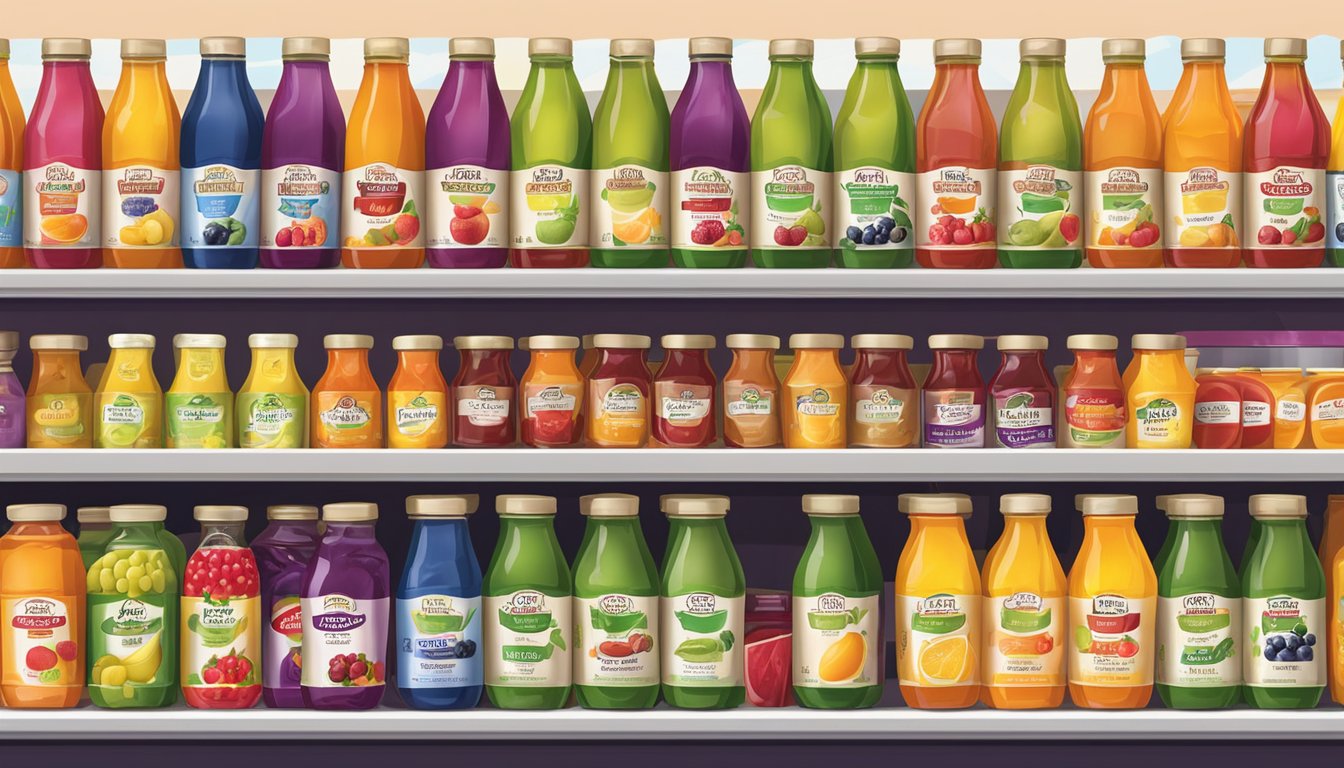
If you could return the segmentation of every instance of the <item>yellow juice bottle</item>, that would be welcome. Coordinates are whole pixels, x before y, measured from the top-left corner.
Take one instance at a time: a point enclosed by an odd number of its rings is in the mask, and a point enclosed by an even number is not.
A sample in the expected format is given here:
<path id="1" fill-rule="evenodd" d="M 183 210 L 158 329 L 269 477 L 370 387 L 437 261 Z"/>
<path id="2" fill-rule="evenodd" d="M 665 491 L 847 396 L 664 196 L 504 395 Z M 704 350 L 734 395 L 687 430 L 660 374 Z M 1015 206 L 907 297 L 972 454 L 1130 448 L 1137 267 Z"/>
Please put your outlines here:
<path id="1" fill-rule="evenodd" d="M 1299 447 L 1308 448 L 1331 449 L 1344 448 L 1344 369 L 1312 369 L 1304 387 L 1307 421 L 1303 442 Z"/>
<path id="2" fill-rule="evenodd" d="M 1306 428 L 1305 388 L 1302 384 L 1306 378 L 1301 368 L 1262 368 L 1246 374 L 1265 384 L 1275 397 L 1273 448 L 1278 449 L 1291 449 L 1299 447 L 1304 439 Z"/>
<path id="3" fill-rule="evenodd" d="M 1344 495 L 1330 494 L 1328 498 L 1323 532 L 1319 544 L 1318 555 L 1326 573 L 1327 607 L 1330 616 L 1329 631 L 1332 637 L 1328 675 L 1328 683 L 1332 697 L 1336 702 L 1344 703 L 1344 682 L 1341 678 L 1341 672 L 1344 668 L 1344 635 L 1341 631 L 1340 600 L 1341 589 L 1344 585 L 1340 567 L 1344 561 L 1339 559 L 1344 553 Z"/>
<path id="4" fill-rule="evenodd" d="M 839 353 L 844 345 L 844 337 L 838 334 L 821 334 L 803 333 L 790 336 L 789 345 L 795 353 L 794 361 L 783 382 L 783 404 L 780 410 L 784 448 L 844 449 L 847 445 L 848 389 L 847 376 L 840 364 Z"/>
<path id="5" fill-rule="evenodd" d="M 156 337 L 148 334 L 112 334 L 108 340 L 111 353 L 94 396 L 95 425 L 94 448 L 163 448 L 163 392 L 151 366 Z"/>
<path id="6" fill-rule="evenodd" d="M 386 423 L 388 448 L 434 449 L 447 447 L 449 438 L 449 412 L 446 382 L 440 369 L 440 353 L 443 347 L 443 338 L 436 335 L 411 335 L 394 337 L 392 345 L 397 354 L 398 364 L 388 387 Z"/>
<path id="7" fill-rule="evenodd" d="M 264 333 L 248 336 L 251 353 L 251 369 L 236 399 L 238 445 L 243 448 L 307 448 L 307 420 L 309 392 L 299 376 L 294 359 L 294 351 L 298 343 L 297 335 Z"/>
<path id="8" fill-rule="evenodd" d="M 1130 495 L 1081 495 L 1076 499 L 1084 521 L 1083 542 L 1069 574 L 1069 690 L 1072 701 L 1078 707 L 1106 709 L 1139 708 L 1147 706 L 1153 691 L 1157 580 L 1155 571 L 1136 531 L 1137 497 Z"/>
<path id="9" fill-rule="evenodd" d="M 965 531 L 963 516 L 972 511 L 969 497 L 960 494 L 901 494 L 898 509 L 911 517 L 911 531 L 899 559 L 895 581 L 896 647 L 899 689 L 908 707 L 928 709 L 965 708 L 975 704 L 980 695 L 980 673 L 977 650 L 980 646 L 980 613 L 982 602 L 980 574 Z"/>
<path id="10" fill-rule="evenodd" d="M 174 337 L 174 346 L 178 359 L 178 366 L 174 379 L 165 395 L 165 440 L 167 448 L 228 448 L 233 446 L 234 417 L 233 412 L 234 398 L 227 379 L 224 356 L 226 337 L 214 334 L 179 334 Z"/>
<path id="11" fill-rule="evenodd" d="M 1132 337 L 1133 359 L 1122 376 L 1127 396 L 1127 407 L 1131 417 L 1126 424 L 1126 448 L 1186 449 L 1191 448 L 1196 384 L 1185 363 L 1186 338 L 1178 335 L 1137 334 Z"/>
<path id="12" fill-rule="evenodd" d="M 1341 602 L 1340 594 L 1344 589 L 1344 549 L 1339 549 L 1328 571 L 1329 581 L 1332 591 L 1329 607 L 1330 623 L 1329 659 L 1330 663 L 1328 679 L 1332 700 L 1337 703 L 1344 704 L 1344 606 Z"/>
<path id="13" fill-rule="evenodd" d="M 82 372 L 80 353 L 87 350 L 87 337 L 75 335 L 33 335 L 28 342 L 33 352 L 33 369 L 26 396 L 27 448 L 91 448 L 93 444 L 92 390 Z"/>

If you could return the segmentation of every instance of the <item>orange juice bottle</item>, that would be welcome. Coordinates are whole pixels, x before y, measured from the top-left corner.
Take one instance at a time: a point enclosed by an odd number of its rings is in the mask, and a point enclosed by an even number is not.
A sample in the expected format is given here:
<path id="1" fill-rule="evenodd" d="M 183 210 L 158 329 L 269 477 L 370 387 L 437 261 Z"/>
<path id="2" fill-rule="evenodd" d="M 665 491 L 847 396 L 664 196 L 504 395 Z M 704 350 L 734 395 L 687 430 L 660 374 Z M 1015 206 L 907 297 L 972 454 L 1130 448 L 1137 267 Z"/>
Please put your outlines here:
<path id="1" fill-rule="evenodd" d="M 780 383 L 775 367 L 775 354 L 781 344 L 778 336 L 760 334 L 729 334 L 724 345 L 733 351 L 733 361 L 723 380 L 723 424 L 725 445 L 737 448 L 766 448 L 780 445 Z"/>
<path id="2" fill-rule="evenodd" d="M 1046 529 L 1046 517 L 1052 509 L 1049 495 L 1024 493 L 1002 495 L 999 507 L 1006 521 L 1002 535 L 989 552 L 983 568 L 983 688 L 980 700 L 988 706 L 1003 709 L 1055 708 L 1062 704 L 1065 689 L 1067 612 L 1067 581 Z"/>
<path id="3" fill-rule="evenodd" d="M 121 41 L 122 72 L 107 112 L 102 134 L 103 179 L 102 224 L 105 266 L 132 268 L 181 268 L 183 264 L 179 241 L 180 172 L 179 155 L 181 118 L 166 75 L 166 41 L 154 39 L 125 39 Z"/>
<path id="4" fill-rule="evenodd" d="M 910 516 L 911 531 L 899 559 L 895 581 L 896 651 L 900 692 L 909 707 L 928 709 L 965 708 L 974 705 L 980 696 L 980 672 L 977 658 L 980 645 L 981 577 L 965 531 L 963 516 L 971 512 L 970 498 L 960 494 L 901 494 L 898 500 L 898 510 Z"/>
<path id="5" fill-rule="evenodd" d="M 74 335 L 34 335 L 28 341 L 33 353 L 33 371 L 26 394 L 27 448 L 91 448 L 93 444 L 93 392 L 85 378 L 80 360 L 80 352 L 87 350 L 87 337 Z"/>
<path id="6" fill-rule="evenodd" d="M 1274 434 L 1273 449 L 1291 449 L 1299 447 L 1303 440 L 1306 430 L 1305 377 L 1301 368 L 1262 368 L 1245 374 L 1260 381 L 1268 387 L 1275 399 L 1274 412 Z"/>
<path id="7" fill-rule="evenodd" d="M 423 199 L 425 161 L 425 117 L 408 72 L 409 42 L 406 38 L 369 38 L 364 41 L 365 66 L 362 80 L 350 115 L 346 139 L 342 226 L 343 232 L 342 264 L 348 268 L 419 268 L 425 259 L 423 230 L 419 211 Z"/>
<path id="8" fill-rule="evenodd" d="M 21 171 L 23 164 L 23 136 L 25 128 L 25 115 L 9 70 L 10 45 L 8 40 L 0 38 L 0 268 L 23 268 L 26 264 L 22 246 L 22 198 Z"/>
<path id="9" fill-rule="evenodd" d="M 1130 495 L 1080 495 L 1076 501 L 1084 520 L 1083 542 L 1069 574 L 1069 690 L 1072 701 L 1078 707 L 1108 709 L 1146 707 L 1153 691 L 1157 580 L 1155 571 L 1136 531 L 1137 497 Z"/>
<path id="10" fill-rule="evenodd" d="M 312 390 L 310 423 L 312 432 L 310 443 L 312 448 L 383 448 L 383 415 L 382 394 L 369 368 L 368 353 L 374 344 L 373 336 L 354 334 L 332 334 L 324 337 L 324 346 L 328 352 L 328 368 Z"/>
<path id="11" fill-rule="evenodd" d="M 1298 447 L 1325 449 L 1344 448 L 1344 369 L 1312 369 L 1305 385 L 1305 397 L 1307 417 L 1307 426 L 1304 442 Z"/>
<path id="12" fill-rule="evenodd" d="M 1189 449 L 1192 443 L 1194 416 L 1194 403 L 1197 386 L 1185 363 L 1186 338 L 1178 335 L 1150 334 L 1135 334 L 1130 345 L 1135 355 L 1122 376 L 1126 392 L 1126 409 L 1130 416 L 1126 425 L 1126 448 Z"/>
<path id="13" fill-rule="evenodd" d="M 1337 702 L 1344 703 L 1344 682 L 1341 678 L 1341 671 L 1344 667 L 1344 636 L 1341 636 L 1340 595 L 1344 582 L 1341 576 L 1341 566 L 1344 561 L 1344 537 L 1344 495 L 1330 494 L 1328 498 L 1323 533 L 1320 541 L 1318 555 L 1326 571 L 1327 605 L 1331 616 L 1330 631 L 1334 637 L 1330 645 L 1330 666 L 1327 671 L 1332 698 Z"/>
<path id="14" fill-rule="evenodd" d="M 447 395 L 447 383 L 440 369 L 440 352 L 444 346 L 442 337 L 434 335 L 395 336 L 392 345 L 397 354 L 398 365 L 388 386 L 387 405 L 387 443 L 389 448 L 444 448 L 449 443 L 449 411 Z"/>
<path id="15" fill-rule="evenodd" d="M 783 442 L 785 448 L 845 448 L 847 444 L 848 380 L 839 360 L 839 353 L 844 345 L 844 337 L 838 334 L 819 334 L 806 333 L 790 335 L 789 346 L 795 353 L 794 361 L 783 382 L 782 406 L 780 410 Z"/>
<path id="16" fill-rule="evenodd" d="M 64 504 L 26 504 L 7 506 L 6 516 L 14 525 L 0 540 L 0 698 L 11 708 L 71 708 L 79 702 L 84 680 L 85 657 L 83 629 L 86 593 L 86 579 L 76 539 L 60 526 L 67 513 Z"/>
<path id="17" fill-rule="evenodd" d="M 575 352 L 581 343 L 577 337 L 541 335 L 523 339 L 530 354 L 530 362 L 520 382 L 519 419 L 522 443 L 532 447 L 562 447 L 577 446 L 582 440 L 584 389 L 584 378 L 575 362 Z"/>

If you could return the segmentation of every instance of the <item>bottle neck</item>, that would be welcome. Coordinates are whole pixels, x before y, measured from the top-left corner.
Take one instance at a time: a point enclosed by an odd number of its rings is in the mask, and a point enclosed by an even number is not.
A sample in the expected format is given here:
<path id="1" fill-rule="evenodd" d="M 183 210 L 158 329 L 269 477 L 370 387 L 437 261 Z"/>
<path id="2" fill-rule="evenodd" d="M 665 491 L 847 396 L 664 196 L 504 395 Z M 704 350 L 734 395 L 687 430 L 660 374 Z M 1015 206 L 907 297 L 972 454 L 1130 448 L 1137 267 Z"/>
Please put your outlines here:
<path id="1" fill-rule="evenodd" d="M 840 367 L 839 349 L 801 349 L 796 354 L 796 361 L 799 366 L 807 365 L 811 366 L 824 365 Z"/>
<path id="2" fill-rule="evenodd" d="M 862 58 L 857 60 L 856 68 L 849 85 L 850 90 L 854 90 L 861 95 L 865 94 L 884 95 L 888 97 L 899 88 L 900 82 L 896 56 L 887 58 Z"/>
<path id="3" fill-rule="evenodd" d="M 1185 63 L 1182 78 L 1182 83 L 1178 85 L 1178 90 L 1188 90 L 1196 99 L 1220 99 L 1227 91 L 1225 65 L 1222 60 L 1196 60 Z"/>
<path id="4" fill-rule="evenodd" d="M 200 547 L 240 547 L 245 546 L 245 522 L 202 522 L 201 533 Z"/>
<path id="5" fill-rule="evenodd" d="M 685 91 L 694 92 L 701 89 L 711 89 L 731 93 L 736 90 L 730 59 L 720 58 L 691 58 L 690 70 Z"/>
<path id="6" fill-rule="evenodd" d="M 1115 351 L 1075 350 L 1074 366 L 1077 372 L 1087 374 L 1109 370 L 1119 375 Z"/>
<path id="7" fill-rule="evenodd" d="M 1108 102 L 1118 96 L 1132 96 L 1149 89 L 1143 60 L 1123 60 L 1107 63 L 1103 75 L 1102 83 L 1098 98 L 1099 102 Z"/>
<path id="8" fill-rule="evenodd" d="M 1271 97 L 1289 95 L 1300 95 L 1310 91 L 1311 87 L 1308 81 L 1303 60 L 1297 59 L 1268 59 L 1266 71 L 1261 91 L 1262 96 Z"/>
<path id="9" fill-rule="evenodd" d="M 766 93 L 776 92 L 797 93 L 816 88 L 813 70 L 813 62 L 809 59 L 772 59 L 765 90 Z"/>
<path id="10" fill-rule="evenodd" d="M 935 384 L 963 383 L 968 386 L 975 385 L 981 381 L 978 369 L 978 351 L 966 349 L 942 349 L 934 351 L 933 362 L 928 377 L 929 382 Z"/>
<path id="11" fill-rule="evenodd" d="M 499 545 L 505 557 L 511 560 L 518 558 L 525 548 L 533 550 L 534 555 L 542 551 L 538 547 L 543 544 L 548 547 L 555 540 L 554 519 L 550 516 L 501 516 Z"/>
<path id="12" fill-rule="evenodd" d="M 774 373 L 775 350 L 763 349 L 754 349 L 740 348 L 733 350 L 733 361 L 730 372 L 740 372 L 745 369 L 752 370 L 764 370 Z"/>
<path id="13" fill-rule="evenodd" d="M 328 372 L 349 376 L 354 376 L 368 374 L 368 349 L 328 349 Z"/>
<path id="14" fill-rule="evenodd" d="M 251 352 L 252 367 L 254 371 L 265 368 L 282 367 L 289 369 L 293 368 L 295 351 L 291 348 L 253 348 Z"/>
<path id="15" fill-rule="evenodd" d="M 1001 363 L 997 378 L 1012 378 L 1017 379 L 1029 376 L 1034 376 L 1048 380 L 1044 359 L 1044 352 L 1040 350 L 1021 351 L 1008 350 L 1001 352 Z"/>
<path id="16" fill-rule="evenodd" d="M 494 59 L 461 58 L 452 58 L 450 62 L 445 82 L 460 93 L 466 90 L 469 85 L 487 90 L 498 90 Z"/>
<path id="17" fill-rule="evenodd" d="M 951 103 L 945 100 L 948 94 L 968 94 L 983 90 L 978 76 L 980 60 L 953 60 L 936 64 L 934 81 L 931 87 L 928 99 L 931 104 Z"/>
<path id="18" fill-rule="evenodd" d="M 1084 535 L 1098 535 L 1105 533 L 1131 535 L 1136 535 L 1135 522 L 1135 517 L 1127 515 L 1089 515 L 1084 517 Z"/>
<path id="19" fill-rule="evenodd" d="M 617 372 L 609 369 L 622 368 L 639 366 L 647 369 L 646 349 L 628 349 L 606 348 L 600 350 L 599 362 L 594 374 L 597 378 L 609 377 Z"/>
<path id="20" fill-rule="evenodd" d="M 376 542 L 374 521 L 364 521 L 360 522 L 328 522 L 324 538 L 324 543 L 352 543 L 356 544 Z"/>
<path id="21" fill-rule="evenodd" d="M 435 350 L 398 350 L 398 370 L 404 372 L 421 373 L 432 369 L 437 371 L 439 367 L 439 353 Z"/>
<path id="22" fill-rule="evenodd" d="M 314 60 L 286 60 L 283 65 L 281 79 L 277 91 L 307 89 L 322 90 L 331 82 L 330 67 L 328 61 Z"/>
<path id="23" fill-rule="evenodd" d="M 142 369 L 150 365 L 153 350 L 136 348 L 134 349 L 112 349 L 107 367 L 114 370 L 122 368 L 129 368 Z"/>

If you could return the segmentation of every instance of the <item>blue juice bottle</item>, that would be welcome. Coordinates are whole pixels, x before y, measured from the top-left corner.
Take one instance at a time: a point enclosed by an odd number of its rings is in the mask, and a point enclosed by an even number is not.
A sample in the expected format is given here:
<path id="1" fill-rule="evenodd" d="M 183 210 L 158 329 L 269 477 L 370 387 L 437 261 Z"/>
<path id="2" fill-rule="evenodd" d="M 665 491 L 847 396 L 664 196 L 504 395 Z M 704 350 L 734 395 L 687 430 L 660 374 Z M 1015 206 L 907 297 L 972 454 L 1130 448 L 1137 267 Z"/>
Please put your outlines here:
<path id="1" fill-rule="evenodd" d="M 410 550 L 397 594 L 397 684 L 400 695 L 409 707 L 432 710 L 473 708 L 479 703 L 483 690 L 482 627 L 481 605 L 482 573 L 470 539 L 466 516 L 476 511 L 478 498 L 474 496 L 411 496 L 406 500 L 407 513 L 414 525 Z"/>
<path id="2" fill-rule="evenodd" d="M 190 268 L 249 269 L 257 267 L 260 226 L 261 164 L 264 116 L 257 98 L 246 76 L 245 39 L 234 37 L 209 37 L 200 39 L 202 66 L 183 118 L 181 137 L 182 250 L 185 266 Z"/>

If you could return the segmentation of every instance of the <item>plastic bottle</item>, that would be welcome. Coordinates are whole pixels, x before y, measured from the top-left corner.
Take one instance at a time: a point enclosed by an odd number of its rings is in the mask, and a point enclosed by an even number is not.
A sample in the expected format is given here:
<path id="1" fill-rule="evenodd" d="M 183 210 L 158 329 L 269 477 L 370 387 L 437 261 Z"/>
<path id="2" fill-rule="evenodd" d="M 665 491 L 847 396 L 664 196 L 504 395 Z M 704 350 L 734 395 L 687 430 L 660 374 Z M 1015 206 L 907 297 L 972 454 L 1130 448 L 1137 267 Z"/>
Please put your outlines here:
<path id="1" fill-rule="evenodd" d="M 184 701 L 197 709 L 249 709 L 262 697 L 262 617 L 260 609 L 260 577 L 252 550 L 247 545 L 244 533 L 249 509 L 239 506 L 195 506 L 193 515 L 201 525 L 201 541 L 186 565 L 182 601 L 182 640 L 181 675 Z"/>
<path id="2" fill-rule="evenodd" d="M 33 353 L 32 372 L 25 398 L 27 448 L 93 448 L 94 430 L 93 393 L 84 377 L 79 354 L 87 349 L 87 337 L 75 335 L 59 335 L 42 334 L 29 337 L 29 347 Z"/>
<path id="3" fill-rule="evenodd" d="M 233 435 L 235 424 L 234 397 L 227 378 L 224 353 L 226 337 L 215 334 L 177 334 L 173 340 L 179 363 L 176 374 L 164 398 L 165 444 L 167 448 L 232 448 L 235 444 Z"/>
<path id="4" fill-rule="evenodd" d="M 298 344 L 297 336 L 290 334 L 264 334 L 250 334 L 248 340 L 251 351 L 251 366 L 247 377 L 236 398 L 235 405 L 238 421 L 238 443 L 241 448 L 306 448 L 308 444 L 309 391 L 300 378 L 294 360 L 294 351 Z"/>
<path id="5" fill-rule="evenodd" d="M 1063 380 L 1060 399 L 1062 406 L 1060 423 L 1059 446 L 1069 448 L 1117 448 L 1123 446 L 1127 419 L 1126 389 L 1116 362 L 1117 337 L 1095 333 L 1068 336 L 1065 344 L 1074 354 L 1074 362 Z"/>
<path id="6" fill-rule="evenodd" d="M 1006 335 L 998 337 L 997 346 L 1001 356 L 1001 363 L 989 385 L 986 400 L 993 403 L 995 446 L 1009 448 L 1054 448 L 1056 439 L 1055 434 L 1057 394 L 1053 376 L 1045 367 L 1044 354 L 1048 346 L 1048 338 L 1043 336 Z"/>
<path id="7" fill-rule="evenodd" d="M 151 366 L 156 337 L 148 334 L 112 334 L 108 339 L 110 355 L 94 397 L 95 411 L 95 434 L 93 448 L 162 448 L 164 444 L 163 429 L 163 392 Z"/>
<path id="8" fill-rule="evenodd" d="M 856 351 L 856 360 L 849 373 L 849 397 L 855 404 L 847 415 L 849 447 L 898 448 L 916 447 L 919 443 L 919 423 L 918 388 L 908 365 L 907 352 L 913 348 L 913 338 L 898 334 L 859 334 L 851 337 L 851 347 Z"/>
<path id="9" fill-rule="evenodd" d="M 18 350 L 19 342 L 19 333 L 11 331 L 0 331 L 0 448 L 23 448 L 26 444 L 26 406 L 24 390 L 12 367 L 12 361 Z"/>
<path id="10" fill-rule="evenodd" d="M 1327 190 L 1327 201 L 1328 215 L 1326 239 L 1328 261 L 1333 266 L 1344 266 L 1344 100 L 1339 100 L 1333 122 L 1331 155 L 1328 163 Z M 1344 60 L 1344 41 L 1342 39 L 1340 56 Z"/>
<path id="11" fill-rule="evenodd" d="M 85 571 L 103 554 L 112 535 L 112 529 L 109 507 L 78 507 L 77 512 L 78 533 L 77 542 Z"/>
<path id="12" fill-rule="evenodd" d="M 443 346 L 443 337 L 433 335 L 394 336 L 391 346 L 397 355 L 397 367 L 388 385 L 386 418 L 387 444 L 389 448 L 417 448 L 426 449 L 447 447 L 449 439 L 450 407 L 447 392 L 447 384 L 440 367 L 440 352 Z"/>
<path id="13" fill-rule="evenodd" d="M 317 507 L 297 505 L 275 505 L 267 508 L 268 526 L 251 542 L 261 579 L 261 618 L 264 623 L 261 679 L 263 687 L 263 698 L 268 708 L 300 708 L 304 706 L 301 688 L 303 615 L 300 601 L 304 574 L 321 541 Z"/>
<path id="14" fill-rule="evenodd" d="M 705 448 L 717 442 L 717 388 L 718 380 L 706 356 L 717 345 L 713 335 L 675 334 L 662 336 L 660 341 L 665 357 L 654 378 L 653 397 L 657 409 L 652 420 L 650 447 Z"/>
<path id="15" fill-rule="evenodd" d="M 1127 411 L 1131 414 L 1126 426 L 1126 448 L 1168 448 L 1183 449 L 1191 447 L 1194 418 L 1194 404 L 1197 386 L 1185 363 L 1186 338 L 1178 335 L 1150 334 L 1134 334 L 1130 345 L 1134 356 L 1124 373 L 1123 380 L 1126 390 Z"/>
<path id="16" fill-rule="evenodd" d="M 0 183 L 0 235 L 0 268 L 21 268 L 27 265 L 23 250 L 23 206 L 24 188 L 21 177 L 24 160 L 23 145 L 25 126 L 25 115 L 9 70 L 10 45 L 8 40 L 0 38 Z"/>
<path id="17" fill-rule="evenodd" d="M 844 346 L 844 337 L 838 334 L 799 333 L 790 335 L 789 346 L 795 353 L 794 361 L 783 381 L 781 411 L 781 430 L 784 448 L 841 449 L 847 446 L 846 430 L 849 417 L 848 379 L 840 363 L 840 351 Z"/>
<path id="18" fill-rule="evenodd" d="M 986 388 L 978 368 L 978 355 L 984 344 L 983 337 L 965 334 L 937 334 L 929 337 L 929 346 L 934 352 L 933 363 L 921 389 L 923 398 L 922 421 L 924 426 L 923 445 L 932 448 L 985 448 L 986 402 Z"/>
<path id="19" fill-rule="evenodd" d="M 651 345 L 651 337 L 631 334 L 596 334 L 593 338 L 597 361 L 587 377 L 586 410 L 584 437 L 587 446 L 602 448 L 641 448 L 646 446 L 650 436 L 652 408 L 651 401 L 653 386 L 647 363 L 647 351 Z"/>
<path id="20" fill-rule="evenodd" d="M 725 340 L 725 346 L 733 351 L 733 361 L 722 381 L 724 445 L 736 448 L 754 448 L 773 447 L 781 444 L 780 410 L 782 406 L 780 383 L 775 365 L 775 353 L 781 343 L 777 336 L 758 334 L 729 334 Z"/>
<path id="21" fill-rule="evenodd" d="M 454 347 L 460 352 L 460 364 L 451 389 L 454 418 L 452 434 L 453 445 L 460 447 L 487 448 L 512 446 L 517 441 L 517 415 L 514 404 L 518 384 L 508 361 L 515 342 L 508 336 L 461 336 L 453 338 Z"/>
<path id="22" fill-rule="evenodd" d="M 532 336 L 527 339 L 530 358 L 529 364 L 518 385 L 520 438 L 524 445 L 532 447 L 566 447 L 579 445 L 582 439 L 585 380 L 575 363 L 575 351 L 580 343 L 579 338 L 570 336 Z"/>
<path id="23" fill-rule="evenodd" d="M 370 371 L 368 355 L 374 344 L 373 336 L 358 334 L 331 334 L 324 337 L 324 347 L 327 351 L 327 369 L 312 389 L 310 418 L 311 432 L 310 444 L 314 448 L 382 448 L 384 438 L 384 409 L 382 391 Z"/>
<path id="24" fill-rule="evenodd" d="M 1243 403 L 1240 395 L 1230 376 L 1206 374 L 1197 376 L 1194 415 L 1194 422 L 1192 428 L 1192 445 L 1197 448 L 1214 449 L 1240 448 L 1242 440 L 1242 415 Z"/>

